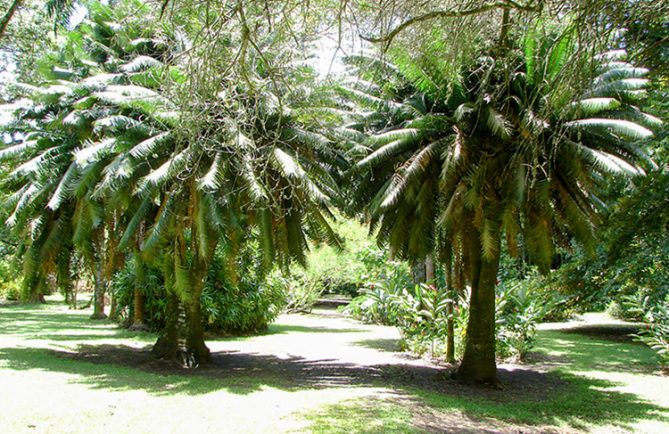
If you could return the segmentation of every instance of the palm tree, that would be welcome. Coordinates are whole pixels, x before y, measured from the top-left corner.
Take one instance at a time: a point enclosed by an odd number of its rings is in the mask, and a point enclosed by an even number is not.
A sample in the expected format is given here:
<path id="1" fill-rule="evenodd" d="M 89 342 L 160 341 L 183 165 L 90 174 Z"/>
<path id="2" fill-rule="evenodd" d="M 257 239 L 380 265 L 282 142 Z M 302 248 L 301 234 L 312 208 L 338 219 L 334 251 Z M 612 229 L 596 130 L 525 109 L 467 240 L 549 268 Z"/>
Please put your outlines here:
<path id="1" fill-rule="evenodd" d="M 587 245 L 592 245 L 597 217 L 597 187 L 608 173 L 635 175 L 643 173 L 642 165 L 653 166 L 635 142 L 650 137 L 651 131 L 642 124 L 654 124 L 657 120 L 641 112 L 635 105 L 648 82 L 641 77 L 648 72 L 613 57 L 623 53 L 610 53 L 597 60 L 597 77 L 577 88 L 567 79 L 580 55 L 568 34 L 540 44 L 532 33 L 525 37 L 522 56 L 518 50 L 492 53 L 455 74 L 445 72 L 442 65 L 429 64 L 429 60 L 405 62 L 390 68 L 410 78 L 413 85 L 400 101 L 358 91 L 353 99 L 375 101 L 383 111 L 366 116 L 382 127 L 365 141 L 371 151 L 358 162 L 358 168 L 369 170 L 366 178 L 358 184 L 380 222 L 378 236 L 409 256 L 424 254 L 419 242 L 430 229 L 435 240 L 435 224 L 443 240 L 459 239 L 462 258 L 471 292 L 466 348 L 458 373 L 461 378 L 476 381 L 495 381 L 495 288 L 503 233 L 512 253 L 521 237 L 531 258 L 544 272 L 550 268 L 554 241 L 568 241 L 567 230 Z M 425 101 L 423 110 L 414 108 L 415 101 Z M 438 186 L 432 186 L 438 176 Z"/>
<path id="2" fill-rule="evenodd" d="M 340 246 L 341 242 L 328 223 L 330 198 L 336 196 L 337 182 L 333 176 L 344 161 L 329 139 L 313 130 L 320 127 L 295 101 L 308 100 L 297 85 L 280 88 L 279 82 L 260 90 L 251 83 L 268 83 L 261 52 L 246 58 L 255 69 L 245 70 L 243 79 L 225 77 L 201 88 L 187 69 L 196 62 L 178 49 L 188 43 L 186 34 L 178 30 L 156 30 L 124 18 L 123 12 L 98 4 L 91 8 L 90 21 L 81 25 L 84 34 L 92 33 L 96 38 L 86 38 L 86 51 L 75 51 L 76 61 L 96 64 L 90 76 L 67 85 L 78 98 L 74 101 L 59 99 L 70 122 L 85 120 L 76 131 L 80 133 L 62 158 L 61 165 L 49 175 L 50 188 L 33 208 L 39 216 L 72 208 L 75 222 L 72 240 L 82 254 L 96 264 L 95 272 L 118 269 L 116 250 L 130 247 L 141 254 L 135 260 L 152 262 L 162 268 L 168 296 L 167 328 L 153 349 L 159 357 L 174 358 L 179 351 L 178 338 L 183 332 L 189 360 L 207 361 L 210 353 L 204 342 L 200 298 L 213 254 L 220 243 L 233 254 L 243 243 L 258 239 L 265 269 L 277 264 L 286 269 L 293 260 L 304 264 L 308 238 Z M 4 151 L 8 157 L 26 158 L 21 144 Z M 181 331 L 178 318 L 181 311 L 187 322 Z M 53 127 L 60 134 L 62 122 Z M 298 73 L 290 79 L 302 80 Z M 128 2 L 140 8 L 142 3 Z M 189 97 L 180 96 L 184 89 Z"/>

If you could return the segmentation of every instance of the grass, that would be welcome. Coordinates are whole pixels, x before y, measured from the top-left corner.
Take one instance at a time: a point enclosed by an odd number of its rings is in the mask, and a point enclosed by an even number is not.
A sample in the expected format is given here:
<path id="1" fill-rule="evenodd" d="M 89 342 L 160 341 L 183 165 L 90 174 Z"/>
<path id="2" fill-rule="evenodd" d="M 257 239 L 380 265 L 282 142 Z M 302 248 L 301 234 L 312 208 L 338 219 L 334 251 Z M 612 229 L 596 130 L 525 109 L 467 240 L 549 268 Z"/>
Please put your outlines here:
<path id="1" fill-rule="evenodd" d="M 577 334 L 546 330 L 540 332 L 534 355 L 534 360 L 554 368 L 544 374 L 548 384 L 562 384 L 543 400 L 525 399 L 498 400 L 482 397 L 456 397 L 428 392 L 414 391 L 416 395 L 421 396 L 427 404 L 442 411 L 459 410 L 476 417 L 492 418 L 508 422 L 535 425 L 548 425 L 589 430 L 597 428 L 620 429 L 627 431 L 643 431 L 645 426 L 662 426 L 659 432 L 669 430 L 669 400 L 662 394 L 653 393 L 658 390 L 669 390 L 669 378 L 656 375 L 657 363 L 655 354 L 649 348 L 633 343 L 614 342 L 582 336 Z"/>
<path id="2" fill-rule="evenodd" d="M 335 365 L 329 360 L 307 360 L 293 354 L 281 358 L 261 353 L 263 345 L 278 341 L 290 352 L 299 350 L 299 343 L 332 345 L 333 351 L 347 338 L 355 348 L 392 351 L 393 340 L 374 338 L 364 326 L 350 328 L 315 322 L 301 325 L 298 316 L 271 326 L 268 335 L 215 341 L 221 347 L 247 343 L 255 345 L 259 353 L 242 354 L 235 352 L 218 356 L 228 364 L 215 370 L 208 368 L 189 371 L 155 369 L 146 350 L 156 337 L 147 333 L 129 333 L 106 321 L 94 322 L 87 319 L 89 312 L 71 311 L 59 305 L 0 307 L 0 424 L 3 432 L 207 432 L 211 431 L 242 432 L 351 432 L 374 433 L 449 430 L 506 430 L 525 431 L 554 429 L 612 432 L 618 431 L 669 432 L 669 377 L 656 375 L 654 353 L 644 346 L 550 330 L 540 330 L 533 365 L 500 367 L 503 389 L 483 389 L 464 386 L 443 379 L 437 384 L 415 383 L 397 378 L 374 377 L 364 381 L 354 380 L 365 371 L 353 365 Z M 406 375 L 406 371 L 390 371 L 398 376 Z"/>

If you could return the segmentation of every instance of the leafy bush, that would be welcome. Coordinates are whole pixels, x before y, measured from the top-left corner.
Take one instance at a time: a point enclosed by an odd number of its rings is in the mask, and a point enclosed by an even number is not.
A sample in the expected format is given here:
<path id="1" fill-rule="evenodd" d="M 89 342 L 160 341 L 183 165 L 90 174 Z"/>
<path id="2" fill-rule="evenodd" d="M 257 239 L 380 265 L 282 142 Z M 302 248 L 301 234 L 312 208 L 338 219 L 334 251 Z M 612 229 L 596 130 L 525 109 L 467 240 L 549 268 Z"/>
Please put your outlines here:
<path id="1" fill-rule="evenodd" d="M 268 326 L 281 312 L 286 304 L 286 298 L 282 288 L 271 279 L 258 278 L 258 276 L 248 275 L 242 276 L 236 284 L 228 282 L 224 279 L 225 274 L 219 269 L 212 267 L 201 298 L 204 316 L 207 322 L 208 330 L 219 333 L 228 334 L 252 334 L 266 331 Z"/>
<path id="2" fill-rule="evenodd" d="M 16 301 L 20 299 L 21 287 L 20 279 L 14 273 L 8 260 L 0 260 L 0 299 L 4 299 L 12 301 Z"/>
<path id="3" fill-rule="evenodd" d="M 227 276 L 227 265 L 222 255 L 217 254 L 210 268 L 201 298 L 203 314 L 206 330 L 214 333 L 236 335 L 262 332 L 267 329 L 269 323 L 275 319 L 285 306 L 286 300 L 283 290 L 271 280 L 255 273 L 248 268 L 236 282 Z M 164 327 L 166 302 L 164 283 L 162 275 L 158 269 L 145 264 L 143 284 L 139 286 L 144 296 L 144 312 L 145 322 L 151 329 L 158 330 Z M 127 261 L 126 265 L 115 275 L 111 283 L 111 289 L 118 302 L 120 322 L 129 325 L 133 315 L 133 302 L 136 276 L 133 261 Z"/>
<path id="4" fill-rule="evenodd" d="M 444 343 L 447 333 L 447 306 L 451 300 L 446 292 L 423 284 L 414 286 L 411 281 L 407 272 L 397 271 L 384 279 L 368 286 L 360 297 L 355 298 L 343 311 L 364 322 L 397 326 L 402 334 L 402 342 L 405 349 L 420 355 L 428 353 L 433 357 L 438 357 L 445 352 Z M 565 299 L 558 295 L 543 292 L 537 289 L 538 276 L 531 274 L 528 278 L 499 285 L 496 303 L 497 333 L 497 352 L 500 357 L 515 357 L 522 361 L 535 343 L 537 324 L 561 309 Z M 453 318 L 455 329 L 455 344 L 456 354 L 461 354 L 464 346 L 465 332 L 469 314 L 467 294 L 460 294 L 454 306 Z"/>
<path id="5" fill-rule="evenodd" d="M 651 304 L 651 299 L 647 296 L 642 298 L 638 296 L 627 296 L 625 299 L 625 308 L 630 312 L 640 317 L 647 325 L 635 335 L 636 340 L 647 345 L 657 353 L 660 365 L 669 372 L 669 296 L 661 303 L 657 303 Z"/>
<path id="6" fill-rule="evenodd" d="M 310 312 L 316 302 L 324 291 L 324 286 L 319 276 L 310 276 L 307 272 L 301 271 L 285 275 L 279 272 L 273 273 L 269 278 L 271 285 L 282 290 L 286 297 L 286 310 L 289 312 Z"/>
<path id="7" fill-rule="evenodd" d="M 534 346 L 536 342 L 536 325 L 555 313 L 564 302 L 559 296 L 542 293 L 535 288 L 537 276 L 531 276 L 525 279 L 513 281 L 499 285 L 498 290 L 496 304 L 497 332 L 497 354 L 501 357 L 516 357 L 520 361 L 524 360 L 527 354 Z"/>
<path id="8" fill-rule="evenodd" d="M 166 300 L 166 292 L 163 277 L 160 270 L 147 264 L 143 264 L 144 270 L 144 280 L 139 286 L 136 282 L 136 265 L 133 260 L 128 260 L 122 269 L 115 273 L 110 284 L 110 290 L 117 303 L 117 317 L 113 319 L 126 326 L 130 326 L 134 313 L 134 292 L 136 287 L 140 290 L 144 299 L 144 324 L 152 330 L 159 330 L 164 327 Z"/>

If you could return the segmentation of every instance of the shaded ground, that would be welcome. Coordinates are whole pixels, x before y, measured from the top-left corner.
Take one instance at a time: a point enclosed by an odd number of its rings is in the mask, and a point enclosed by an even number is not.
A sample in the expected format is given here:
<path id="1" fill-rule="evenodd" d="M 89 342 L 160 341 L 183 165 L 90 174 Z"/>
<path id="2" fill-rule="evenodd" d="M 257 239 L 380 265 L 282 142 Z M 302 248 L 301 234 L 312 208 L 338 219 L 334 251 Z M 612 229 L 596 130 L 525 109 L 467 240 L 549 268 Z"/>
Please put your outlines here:
<path id="1" fill-rule="evenodd" d="M 534 365 L 500 365 L 501 388 L 482 388 L 462 385 L 449 380 L 448 368 L 398 352 L 398 333 L 394 328 L 365 325 L 328 311 L 317 311 L 310 315 L 284 315 L 261 337 L 208 340 L 214 363 L 191 371 L 151 358 L 148 351 L 155 336 L 118 330 L 110 323 L 87 321 L 85 312 L 73 312 L 56 305 L 33 309 L 14 307 L 0 308 L 0 373 L 0 391 L 33 386 L 24 404 L 40 402 L 40 393 L 49 397 L 75 390 L 87 399 L 98 391 L 119 402 L 111 413 L 127 413 L 118 432 L 156 432 L 127 425 L 133 420 L 132 399 L 144 418 L 159 426 L 162 432 L 192 431 L 186 413 L 212 419 L 200 432 L 217 431 L 223 424 L 236 432 L 577 432 L 581 431 L 624 432 L 638 431 L 655 432 L 669 431 L 668 398 L 656 391 L 669 386 L 668 378 L 656 376 L 651 354 L 646 348 L 622 339 L 622 326 L 598 317 L 584 322 L 541 326 L 537 351 L 531 355 Z M 0 396 L 0 426 L 11 426 L 10 432 L 36 432 L 19 415 L 22 401 L 13 394 Z M 57 412 L 45 409 L 41 417 L 50 423 L 42 432 L 68 432 Z M 99 432 L 104 428 L 83 422 L 86 432 Z M 86 414 L 86 407 L 79 401 L 70 405 Z M 46 383 L 32 384 L 30 379 L 39 377 Z M 44 389 L 53 380 L 56 391 Z M 170 407 L 175 400 L 180 403 L 179 409 Z M 611 341 L 608 336 L 621 336 L 621 340 Z M 243 407 L 252 409 L 249 415 L 243 414 Z"/>

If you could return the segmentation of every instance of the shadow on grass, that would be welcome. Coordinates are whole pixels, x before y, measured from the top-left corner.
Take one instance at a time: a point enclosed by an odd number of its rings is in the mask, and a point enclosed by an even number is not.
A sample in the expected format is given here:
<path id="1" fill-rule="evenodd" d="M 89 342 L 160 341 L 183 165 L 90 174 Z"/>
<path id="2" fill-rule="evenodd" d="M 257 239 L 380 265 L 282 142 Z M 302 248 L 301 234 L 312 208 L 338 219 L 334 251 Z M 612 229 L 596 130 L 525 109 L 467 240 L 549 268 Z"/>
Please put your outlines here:
<path id="1" fill-rule="evenodd" d="M 89 318 L 90 312 L 79 311 L 55 312 L 46 309 L 40 310 L 33 309 L 33 306 L 20 305 L 20 308 L 4 308 L 0 309 L 0 333 L 4 334 L 25 335 L 30 335 L 42 333 L 51 333 L 68 330 L 82 330 L 91 331 L 97 328 L 114 329 L 110 326 L 111 322 L 105 320 L 97 321 L 91 321 Z"/>
<path id="2" fill-rule="evenodd" d="M 572 371 L 590 371 L 597 370 L 608 372 L 651 374 L 657 369 L 657 361 L 655 353 L 650 349 L 643 345 L 608 340 L 594 339 L 574 331 L 539 331 L 536 350 L 530 354 L 529 361 L 541 362 L 550 366 L 565 367 Z"/>
<path id="3" fill-rule="evenodd" d="M 200 395 L 220 391 L 243 395 L 269 387 L 289 391 L 346 387 L 377 387 L 399 391 L 405 396 L 416 399 L 441 412 L 461 411 L 471 419 L 490 418 L 501 421 L 534 425 L 566 424 L 580 429 L 589 424 L 597 425 L 612 424 L 623 427 L 642 419 L 669 420 L 667 409 L 641 399 L 636 395 L 615 390 L 617 383 L 560 371 L 545 373 L 530 369 L 500 369 L 499 375 L 504 387 L 500 390 L 461 385 L 447 380 L 446 369 L 411 365 L 387 365 L 363 366 L 331 360 L 311 360 L 295 357 L 282 358 L 255 353 L 223 352 L 213 353 L 213 364 L 189 371 L 154 359 L 147 349 L 120 345 L 80 345 L 76 351 L 21 348 L 0 348 L 0 370 L 39 371 L 69 374 L 71 382 L 102 390 L 142 390 L 155 395 Z M 607 372 L 646 372 L 654 360 L 652 351 L 638 345 L 596 340 L 579 335 L 541 330 L 538 341 L 539 354 L 560 362 L 554 365 L 576 372 L 598 369 Z M 86 313 L 13 308 L 0 308 L 0 333 L 54 340 L 87 340 L 132 338 L 133 334 L 113 328 L 109 323 L 88 321 Z M 366 330 L 278 324 L 270 326 L 270 333 L 358 333 Z M 369 416 L 363 408 L 345 417 L 365 428 L 369 422 Z M 321 420 L 341 417 L 343 409 L 335 405 L 318 411 Z M 387 339 L 358 341 L 359 345 L 380 349 L 390 344 Z M 409 426 L 406 417 L 387 426 Z M 378 417 L 391 417 L 389 411 L 383 410 Z"/>
<path id="4" fill-rule="evenodd" d="M 271 324 L 265 334 L 271 335 L 272 334 L 299 333 L 324 333 L 322 334 L 331 333 L 363 333 L 367 330 L 352 328 L 338 328 L 322 327 L 318 326 L 310 327 L 298 325 L 284 324 Z"/>
<path id="5" fill-rule="evenodd" d="M 71 374 L 75 376 L 71 381 L 94 388 L 109 390 L 143 390 L 156 395 L 198 395 L 221 391 L 243 395 L 268 387 L 290 391 L 347 387 L 380 387 L 400 391 L 407 396 L 421 399 L 431 407 L 442 412 L 457 410 L 463 412 L 470 418 L 492 418 L 507 422 L 537 425 L 567 424 L 581 429 L 587 424 L 613 424 L 624 427 L 641 419 L 669 420 L 667 409 L 642 400 L 636 395 L 612 390 L 616 383 L 560 372 L 543 373 L 526 369 L 500 370 L 499 375 L 504 388 L 497 389 L 469 386 L 446 380 L 446 371 L 440 368 L 409 365 L 387 365 L 363 366 L 328 360 L 309 360 L 297 357 L 283 358 L 251 353 L 227 352 L 213 353 L 213 364 L 191 370 L 185 370 L 153 359 L 148 350 L 115 345 L 80 346 L 77 352 L 20 348 L 0 348 L 0 365 L 9 370 L 38 370 Z"/>
<path id="6" fill-rule="evenodd" d="M 604 324 L 602 325 L 583 325 L 560 330 L 564 333 L 571 334 L 571 333 L 586 336 L 595 339 L 633 344 L 638 345 L 644 345 L 643 343 L 637 342 L 634 339 L 633 334 L 638 333 L 642 326 L 640 325 L 616 324 Z"/>
<path id="7" fill-rule="evenodd" d="M 397 352 L 401 351 L 398 339 L 388 338 L 380 338 L 378 339 L 365 339 L 353 342 L 352 345 L 387 352 Z"/>

